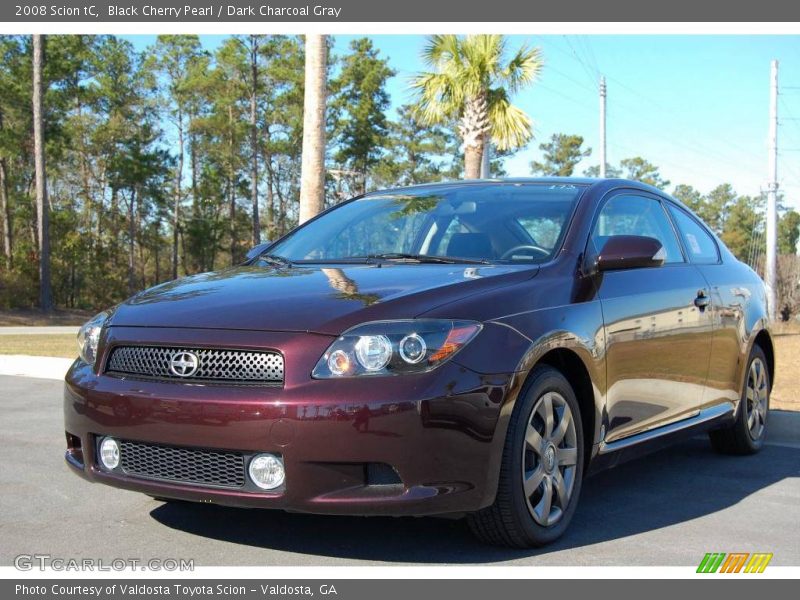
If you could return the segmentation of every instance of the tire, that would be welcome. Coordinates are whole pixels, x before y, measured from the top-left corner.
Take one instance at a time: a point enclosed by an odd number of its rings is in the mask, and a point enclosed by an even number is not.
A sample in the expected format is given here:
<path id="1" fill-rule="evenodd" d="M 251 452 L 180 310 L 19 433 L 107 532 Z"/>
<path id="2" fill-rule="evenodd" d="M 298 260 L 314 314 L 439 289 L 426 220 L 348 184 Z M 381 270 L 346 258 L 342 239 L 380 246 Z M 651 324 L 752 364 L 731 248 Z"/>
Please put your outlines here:
<path id="1" fill-rule="evenodd" d="M 471 530 L 480 540 L 488 544 L 524 548 L 543 546 L 559 538 L 567 528 L 576 508 L 581 489 L 584 463 L 584 440 L 579 406 L 573 390 L 566 378 L 555 368 L 541 364 L 532 371 L 512 414 L 505 442 L 496 497 L 493 505 L 466 516 Z M 549 435 L 545 418 L 549 405 L 551 415 Z M 544 496 L 549 490 L 551 501 L 548 507 Z"/>
<path id="2" fill-rule="evenodd" d="M 772 390 L 766 355 L 760 346 L 754 345 L 748 361 L 742 393 L 735 420 L 729 427 L 710 431 L 709 436 L 713 448 L 720 453 L 736 455 L 749 455 L 758 452 L 763 445 L 766 436 L 769 405 L 769 395 Z"/>

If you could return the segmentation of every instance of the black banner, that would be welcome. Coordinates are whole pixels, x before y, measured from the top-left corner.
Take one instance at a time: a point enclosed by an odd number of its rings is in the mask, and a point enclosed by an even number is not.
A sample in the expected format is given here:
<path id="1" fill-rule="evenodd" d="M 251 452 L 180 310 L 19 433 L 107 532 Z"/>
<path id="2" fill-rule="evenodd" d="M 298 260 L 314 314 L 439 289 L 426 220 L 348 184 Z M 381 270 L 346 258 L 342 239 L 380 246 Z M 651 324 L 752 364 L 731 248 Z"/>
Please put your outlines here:
<path id="1" fill-rule="evenodd" d="M 647 598 L 651 600 L 673 600 L 677 597 L 704 597 L 719 596 L 731 600 L 771 594 L 775 597 L 793 597 L 793 581 L 758 578 L 716 579 L 712 580 L 578 580 L 574 579 L 450 580 L 362 580 L 346 579 L 324 580 L 244 580 L 236 581 L 214 580 L 79 580 L 75 579 L 51 580 L 4 580 L 0 586 L 0 596 L 8 600 L 111 600 L 163 598 L 202 600 L 294 600 L 301 598 L 348 600 L 407 600 L 411 598 L 456 598 L 463 600 L 494 598 L 586 597 Z"/>
<path id="2" fill-rule="evenodd" d="M 521 2 L 517 0 L 494 0 L 489 4 L 475 0 L 446 1 L 406 0 L 402 2 L 377 2 L 373 0 L 322 0 L 318 2 L 306 2 L 295 0 L 260 1 L 256 0 L 162 0 L 156 1 L 128 0 L 62 0 L 55 2 L 12 1 L 0 3 L 0 21 L 13 22 L 343 22 L 452 22 L 646 22 L 777 22 L 800 21 L 800 3 L 781 0 L 766 0 L 756 3 L 739 0 L 673 0 L 669 2 L 644 2 L 640 0 L 573 0 L 569 2 Z"/>

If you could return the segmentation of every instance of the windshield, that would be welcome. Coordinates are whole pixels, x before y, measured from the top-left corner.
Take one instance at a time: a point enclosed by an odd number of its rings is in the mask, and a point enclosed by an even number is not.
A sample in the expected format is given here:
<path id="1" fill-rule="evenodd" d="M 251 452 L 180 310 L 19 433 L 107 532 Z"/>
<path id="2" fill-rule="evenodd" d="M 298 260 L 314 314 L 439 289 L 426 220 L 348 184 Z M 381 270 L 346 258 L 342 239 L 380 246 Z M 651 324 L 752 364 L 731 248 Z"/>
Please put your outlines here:
<path id="1" fill-rule="evenodd" d="M 269 254 L 293 262 L 329 262 L 377 258 L 403 260 L 442 259 L 514 262 L 543 262 L 550 259 L 559 247 L 576 200 L 583 188 L 572 184 L 495 184 L 482 184 L 443 186 L 373 194 L 344 204 L 293 232 L 270 249 Z"/>

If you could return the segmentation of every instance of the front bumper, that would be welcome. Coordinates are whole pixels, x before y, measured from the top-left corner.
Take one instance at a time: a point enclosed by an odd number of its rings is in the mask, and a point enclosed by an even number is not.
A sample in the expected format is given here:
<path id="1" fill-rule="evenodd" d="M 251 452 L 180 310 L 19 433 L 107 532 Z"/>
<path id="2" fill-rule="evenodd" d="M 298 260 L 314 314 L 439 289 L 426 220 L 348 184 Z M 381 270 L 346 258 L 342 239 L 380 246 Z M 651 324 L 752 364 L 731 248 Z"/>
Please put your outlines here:
<path id="1" fill-rule="evenodd" d="M 272 508 L 311 513 L 377 515 L 428 515 L 474 511 L 493 503 L 507 422 L 508 399 L 516 393 L 517 378 L 512 375 L 479 375 L 452 361 L 427 374 L 369 379 L 315 380 L 288 371 L 284 387 L 205 385 L 124 378 L 94 373 L 91 367 L 77 360 L 67 374 L 64 395 L 65 428 L 68 442 L 67 465 L 88 480 L 161 497 L 246 507 Z M 121 439 L 175 447 L 234 451 L 249 455 L 265 451 L 283 456 L 287 482 L 279 490 L 267 492 L 248 487 L 231 490 L 136 477 L 103 471 L 96 460 L 96 439 L 107 434 Z M 293 364 L 288 334 L 259 334 L 259 344 L 282 350 L 289 366 Z M 370 478 L 370 464 L 392 466 L 402 483 L 376 482 Z M 206 333 L 182 331 L 170 341 L 197 345 Z M 243 347 L 246 333 L 214 333 L 216 343 L 227 335 L 229 345 Z M 148 333 L 116 330 L 105 346 Z M 319 357 L 331 339 L 318 336 Z"/>

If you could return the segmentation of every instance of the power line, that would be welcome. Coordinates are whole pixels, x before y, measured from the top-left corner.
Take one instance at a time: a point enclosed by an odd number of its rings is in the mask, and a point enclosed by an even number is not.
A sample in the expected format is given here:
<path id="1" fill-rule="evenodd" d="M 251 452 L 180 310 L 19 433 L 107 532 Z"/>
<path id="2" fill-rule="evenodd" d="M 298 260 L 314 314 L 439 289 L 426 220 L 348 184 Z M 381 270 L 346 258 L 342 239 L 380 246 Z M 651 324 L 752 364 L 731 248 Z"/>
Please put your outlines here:
<path id="1" fill-rule="evenodd" d="M 545 65 L 545 69 L 548 71 L 551 71 L 560 75 L 582 89 L 588 92 L 593 93 L 595 92 L 595 89 L 591 88 L 587 85 L 579 81 L 573 77 L 566 73 L 549 65 Z"/>
<path id="2" fill-rule="evenodd" d="M 714 155 L 717 161 L 732 167 L 739 171 L 743 170 L 751 172 L 751 158 L 739 160 L 732 156 L 727 157 L 716 148 L 712 148 L 701 143 L 695 143 L 691 146 L 679 143 L 675 140 L 675 136 L 664 136 L 662 130 L 658 130 L 650 126 L 650 119 L 636 109 L 632 109 L 625 103 L 616 100 L 608 105 L 612 113 L 617 104 L 639 114 L 639 119 L 647 125 L 638 127 L 650 132 L 663 142 L 673 146 L 685 154 L 692 154 L 697 155 L 704 160 L 707 160 L 709 155 Z M 596 109 L 579 100 L 560 91 L 541 84 L 539 86 L 576 104 L 593 113 Z M 699 175 L 706 175 L 684 165 L 678 166 L 671 163 L 665 163 L 684 171 L 691 171 Z M 619 143 L 609 145 L 620 147 Z M 706 150 L 702 153 L 697 150 Z M 689 136 L 681 136 L 685 138 Z"/>
<path id="3" fill-rule="evenodd" d="M 552 88 L 540 83 L 537 87 L 546 90 L 578 105 L 585 109 L 594 113 L 596 109 L 594 106 L 590 106 L 586 104 L 586 103 L 560 91 Z"/>
<path id="4" fill-rule="evenodd" d="M 731 141 L 720 138 L 715 138 L 729 148 L 735 148 L 742 152 L 742 156 L 738 157 L 728 154 L 726 159 L 730 162 L 737 162 L 748 171 L 751 167 L 751 156 L 750 149 L 746 149 Z M 612 76 L 606 76 L 624 89 L 648 102 L 662 111 L 677 115 L 677 112 L 665 108 L 658 102 Z M 565 40 L 572 50 L 572 53 L 551 42 L 554 48 L 563 54 L 569 57 L 583 67 L 584 71 L 591 77 L 591 68 L 578 54 L 565 35 Z M 638 108 L 616 99 L 610 106 L 613 110 L 618 104 L 639 114 L 644 122 L 650 123 L 650 115 L 645 116 Z M 717 147 L 713 149 L 706 147 L 706 151 L 725 156 Z M 683 150 L 695 151 L 695 149 L 672 143 Z M 683 138 L 692 138 L 693 136 L 684 132 Z M 596 79 L 592 77 L 592 83 L 596 84 Z M 658 130 L 657 135 L 662 136 L 662 132 Z M 703 145 L 695 142 L 697 148 Z M 536 36 L 545 41 L 541 36 Z"/>
<path id="5" fill-rule="evenodd" d="M 649 124 L 639 129 L 644 129 L 656 136 L 662 141 L 680 150 L 685 154 L 696 154 L 704 159 L 708 159 L 708 153 L 702 153 L 698 152 L 698 148 L 702 148 L 702 144 L 696 144 L 692 147 L 684 145 L 674 140 L 673 137 L 664 137 L 662 131 L 654 129 Z M 592 113 L 596 112 L 596 108 L 561 91 L 540 83 L 537 87 L 544 89 L 569 101 Z M 708 174 L 687 166 L 686 164 L 677 165 L 677 164 L 662 160 L 661 163 L 680 171 L 689 172 L 702 177 Z M 629 147 L 624 146 L 618 143 L 609 141 L 608 145 L 631 155 L 636 155 L 637 151 Z M 727 161 L 728 165 L 733 167 L 740 171 L 744 163 L 737 165 Z M 608 107 L 613 109 L 613 102 Z M 642 117 L 643 121 L 647 122 L 646 118 Z M 727 163 L 723 160 L 719 162 Z M 714 149 L 709 151 L 713 153 Z M 748 171 L 750 166 L 748 163 Z"/>
<path id="6" fill-rule="evenodd" d="M 713 154 L 715 150 L 707 148 L 707 152 L 702 154 L 698 152 L 698 148 L 703 148 L 703 144 L 696 144 L 692 147 L 680 143 L 674 140 L 674 136 L 664 137 L 663 131 L 657 130 L 649 126 L 649 121 L 643 117 L 642 118 L 648 125 L 639 128 L 648 130 L 664 142 L 673 146 L 680 150 L 685 154 L 693 154 L 700 155 L 704 159 L 708 159 L 709 153 Z M 579 106 L 583 109 L 592 113 L 596 112 L 596 108 L 561 91 L 540 83 L 537 87 L 544 89 L 565 99 Z M 661 163 L 671 167 L 679 171 L 690 172 L 702 177 L 708 174 L 689 167 L 685 164 L 680 165 L 662 160 Z M 636 154 L 635 150 L 629 147 L 624 146 L 618 143 L 609 141 L 608 145 L 626 153 Z M 718 152 L 717 154 L 717 160 L 741 171 L 744 163 L 737 165 L 729 161 L 721 160 Z M 751 171 L 751 166 L 748 162 L 746 170 Z M 615 103 L 611 103 L 609 107 L 613 109 Z"/>
<path id="7" fill-rule="evenodd" d="M 783 110 L 788 116 L 779 119 L 779 125 L 783 125 L 783 122 L 788 122 L 797 128 L 798 133 L 800 133 L 800 118 L 794 117 L 788 103 L 779 95 L 779 102 Z"/>
<path id="8" fill-rule="evenodd" d="M 568 36 L 564 35 L 563 37 L 567 43 L 571 50 L 574 57 L 584 69 L 590 81 L 595 82 L 597 77 L 599 73 L 595 71 L 580 57 L 570 41 Z"/>
<path id="9" fill-rule="evenodd" d="M 677 143 L 670 137 L 667 142 L 685 152 L 697 153 L 696 149 L 705 147 L 704 159 L 710 154 L 716 155 L 718 161 L 721 156 L 722 162 L 741 171 L 751 172 L 752 153 L 750 149 L 746 149 L 731 141 L 720 138 L 712 138 L 721 143 L 716 148 L 711 148 L 701 143 L 695 137 L 693 147 Z M 579 54 L 570 41 L 568 36 L 563 36 L 571 51 L 565 50 L 550 40 L 546 40 L 540 36 L 535 36 L 543 41 L 547 41 L 558 51 L 578 63 L 592 80 L 592 85 L 596 83 L 599 71 L 592 74 L 593 68 L 597 69 L 596 59 L 592 67 Z M 667 109 L 651 98 L 612 76 L 607 77 L 633 94 L 645 100 L 662 111 L 677 115 L 676 111 Z M 645 116 L 640 110 L 616 99 L 609 107 L 613 111 L 617 104 L 629 110 L 639 114 L 641 119 L 649 125 L 650 115 Z M 742 155 L 736 156 L 720 151 L 719 146 L 738 150 Z M 663 138 L 663 132 L 650 129 L 651 132 Z M 691 139 L 693 136 L 684 132 L 683 139 Z M 571 98 L 572 102 L 583 104 Z M 573 82 L 577 83 L 573 78 L 569 77 Z"/>
<path id="10" fill-rule="evenodd" d="M 676 110 L 664 106 L 655 100 L 625 83 L 611 76 L 606 75 L 608 78 L 633 94 L 648 102 L 663 112 L 682 118 L 684 117 Z M 737 149 L 744 154 L 749 156 L 751 151 L 750 148 L 745 148 L 738 143 L 728 139 L 720 137 L 715 137 L 718 141 L 723 142 L 726 146 Z"/>

